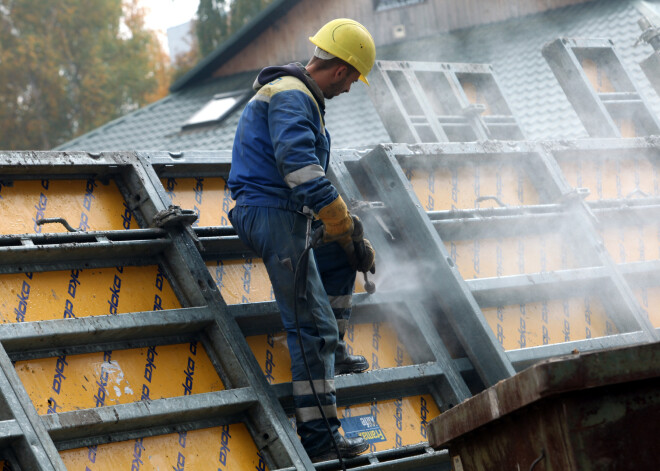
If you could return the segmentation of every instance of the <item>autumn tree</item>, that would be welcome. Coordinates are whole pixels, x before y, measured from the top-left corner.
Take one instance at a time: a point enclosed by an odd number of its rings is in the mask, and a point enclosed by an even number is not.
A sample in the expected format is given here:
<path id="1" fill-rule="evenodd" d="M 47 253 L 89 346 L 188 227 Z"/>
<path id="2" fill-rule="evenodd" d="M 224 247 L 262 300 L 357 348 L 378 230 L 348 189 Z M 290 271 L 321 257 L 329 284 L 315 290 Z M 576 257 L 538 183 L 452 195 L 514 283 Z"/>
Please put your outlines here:
<path id="1" fill-rule="evenodd" d="M 49 149 L 163 96 L 167 93 L 168 74 L 166 57 L 154 33 L 144 28 L 144 12 L 135 0 L 34 0 L 0 0 L 0 130 L 0 149 Z"/>

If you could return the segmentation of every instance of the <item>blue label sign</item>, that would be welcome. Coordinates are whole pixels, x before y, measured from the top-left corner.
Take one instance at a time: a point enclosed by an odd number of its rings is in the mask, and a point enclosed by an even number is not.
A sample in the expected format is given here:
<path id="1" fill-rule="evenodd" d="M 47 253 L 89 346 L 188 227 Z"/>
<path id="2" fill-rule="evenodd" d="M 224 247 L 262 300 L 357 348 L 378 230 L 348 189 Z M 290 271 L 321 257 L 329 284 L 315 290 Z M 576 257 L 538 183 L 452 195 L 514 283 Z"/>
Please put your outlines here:
<path id="1" fill-rule="evenodd" d="M 368 443 L 373 443 L 386 441 L 386 438 L 382 430 L 375 419 L 372 415 L 364 415 L 360 416 L 350 417 L 340 419 L 341 425 L 347 438 L 354 438 L 361 435 Z"/>

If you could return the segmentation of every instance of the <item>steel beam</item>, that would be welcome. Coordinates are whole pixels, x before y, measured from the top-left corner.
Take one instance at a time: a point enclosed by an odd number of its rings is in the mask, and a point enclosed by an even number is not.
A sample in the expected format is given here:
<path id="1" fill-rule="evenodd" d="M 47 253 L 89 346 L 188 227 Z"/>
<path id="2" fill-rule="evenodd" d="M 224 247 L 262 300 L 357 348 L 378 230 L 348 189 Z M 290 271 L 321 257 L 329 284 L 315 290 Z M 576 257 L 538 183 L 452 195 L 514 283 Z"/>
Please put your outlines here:
<path id="1" fill-rule="evenodd" d="M 411 445 L 384 451 L 364 454 L 355 458 L 344 460 L 348 468 L 354 471 L 378 470 L 387 471 L 448 471 L 452 469 L 449 455 L 447 450 L 434 450 L 428 447 L 428 444 Z M 328 471 L 338 469 L 340 465 L 337 459 L 314 465 L 317 471 Z M 292 471 L 294 468 L 286 468 L 277 471 Z"/>
<path id="2" fill-rule="evenodd" d="M 59 319 L 34 322 L 0 324 L 0 341 L 13 361 L 58 356 L 66 350 L 66 354 L 87 353 L 118 349 L 135 348 L 138 342 L 145 345 L 151 345 L 155 342 L 170 343 L 178 337 L 180 341 L 186 336 L 195 335 L 214 322 L 214 312 L 204 307 L 158 311 L 151 311 L 113 315 L 92 316 L 73 319 Z"/>
<path id="3" fill-rule="evenodd" d="M 437 401 L 440 407 L 446 407 L 450 404 L 459 402 L 470 395 L 466 384 L 455 369 L 445 348 L 430 320 L 428 311 L 418 301 L 411 304 L 403 302 L 407 311 L 413 313 L 411 322 L 415 331 L 421 335 L 416 340 L 431 351 L 432 358 L 443 371 L 443 376 L 439 377 L 430 388 L 431 392 L 435 390 L 434 384 L 438 386 L 443 396 L 441 401 Z M 349 171 L 347 165 L 352 156 L 348 155 L 336 155 L 331 167 L 331 177 L 342 195 L 350 202 L 360 201 L 364 198 L 358 187 L 355 175 Z M 380 228 L 376 228 L 372 224 L 371 229 L 367 229 L 367 235 L 376 247 L 387 247 L 390 242 L 385 236 Z M 357 312 L 365 298 L 375 302 L 383 295 L 378 293 L 374 295 L 359 295 L 354 297 L 354 303 Z M 373 221 L 372 215 L 366 213 L 360 215 L 367 224 L 370 219 Z M 396 302 L 401 303 L 402 298 L 398 297 Z M 420 361 L 419 357 L 414 357 L 414 361 Z M 407 299 L 419 299 L 415 297 Z M 354 165 L 358 161 L 353 161 Z"/>
<path id="4" fill-rule="evenodd" d="M 21 428 L 17 420 L 13 419 L 0 421 L 0 448 L 4 448 L 8 446 L 13 442 L 18 439 L 23 439 L 23 433 Z"/>
<path id="5" fill-rule="evenodd" d="M 12 443 L 11 447 L 23 468 L 38 471 L 67 471 L 65 466 L 47 431 L 22 384 L 4 348 L 0 344 L 0 404 L 4 412 L 14 419 L 20 428 L 21 436 Z"/>
<path id="6" fill-rule="evenodd" d="M 440 306 L 450 323 L 485 385 L 491 385 L 514 374 L 514 370 L 490 328 L 483 317 L 479 308 L 448 254 L 442 241 L 421 206 L 393 154 L 385 147 L 379 147 L 360 159 L 359 168 L 364 172 L 363 177 L 375 191 L 372 195 L 365 195 L 364 199 L 375 198 L 385 203 L 395 232 L 412 252 L 415 259 L 429 261 L 428 266 L 418 266 L 417 276 L 421 277 L 430 300 Z M 365 228 L 373 233 L 379 230 L 376 225 Z"/>
<path id="7" fill-rule="evenodd" d="M 103 443 L 128 440 L 134 438 L 172 433 L 180 426 L 198 422 L 217 423 L 224 417 L 235 417 L 254 405 L 259 399 L 250 387 L 153 400 L 64 412 L 47 414 L 40 417 L 59 450 L 95 445 Z"/>
<path id="8" fill-rule="evenodd" d="M 289 424 L 288 420 L 275 395 L 267 382 L 235 320 L 229 315 L 226 304 L 222 298 L 189 232 L 182 226 L 167 227 L 173 245 L 166 252 L 167 264 L 190 299 L 201 305 L 206 305 L 216 313 L 215 322 L 205 330 L 205 346 L 223 367 L 223 374 L 232 382 L 228 387 L 250 386 L 261 400 L 247 413 L 248 426 L 261 433 L 253 436 L 258 449 L 265 454 L 274 466 L 280 467 L 293 465 L 301 470 L 310 468 L 311 463 L 298 438 Z M 160 178 L 144 154 L 139 156 L 141 164 L 126 180 L 127 189 L 136 190 L 144 184 L 143 195 L 138 194 L 140 201 L 136 201 L 148 226 L 159 211 L 166 209 L 171 200 L 160 183 Z"/>

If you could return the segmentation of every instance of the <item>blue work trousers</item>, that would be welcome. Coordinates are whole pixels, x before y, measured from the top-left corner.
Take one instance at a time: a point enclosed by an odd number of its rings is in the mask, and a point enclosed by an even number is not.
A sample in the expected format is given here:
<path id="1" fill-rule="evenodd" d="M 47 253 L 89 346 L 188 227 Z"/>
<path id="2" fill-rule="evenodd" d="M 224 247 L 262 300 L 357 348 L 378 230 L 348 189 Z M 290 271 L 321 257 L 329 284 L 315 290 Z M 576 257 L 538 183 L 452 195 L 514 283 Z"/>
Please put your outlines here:
<path id="1" fill-rule="evenodd" d="M 304 448 L 311 456 L 331 448 L 332 442 L 312 394 L 297 335 L 295 313 L 294 273 L 301 255 L 305 249 L 307 224 L 307 217 L 300 213 L 274 208 L 255 206 L 236 206 L 228 215 L 241 240 L 262 259 L 268 272 L 287 337 L 288 348 L 290 353 L 294 400 L 296 410 L 297 430 Z M 314 252 L 319 252 L 310 258 L 306 280 L 307 301 L 298 304 L 298 316 L 302 343 L 314 385 L 334 436 L 338 439 L 340 423 L 337 417 L 334 381 L 334 362 L 338 339 L 337 322 L 329 301 L 326 289 L 331 293 L 341 295 L 352 293 L 355 275 L 338 243 L 325 245 Z M 340 311 L 345 315 L 350 314 L 350 309 Z"/>

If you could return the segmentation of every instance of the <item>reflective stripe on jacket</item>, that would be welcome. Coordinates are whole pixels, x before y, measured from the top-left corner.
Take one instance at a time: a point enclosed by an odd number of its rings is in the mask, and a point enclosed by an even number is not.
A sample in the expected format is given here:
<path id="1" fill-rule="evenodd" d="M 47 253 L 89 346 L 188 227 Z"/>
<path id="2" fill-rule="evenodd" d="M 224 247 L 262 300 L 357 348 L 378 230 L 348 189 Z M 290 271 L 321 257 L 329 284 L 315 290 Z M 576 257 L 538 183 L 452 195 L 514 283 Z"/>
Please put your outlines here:
<path id="1" fill-rule="evenodd" d="M 232 194 L 238 205 L 250 205 L 272 207 L 296 211 L 306 206 L 316 212 L 337 198 L 338 192 L 325 176 L 329 160 L 330 139 L 324 127 L 323 113 L 313 95 L 303 81 L 296 77 L 288 75 L 276 79 L 259 88 L 244 110 L 239 121 L 234 142 L 231 167 L 228 184 Z"/>

